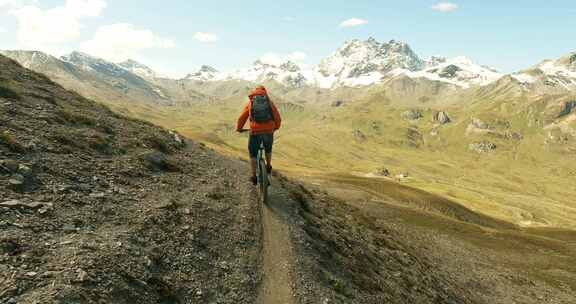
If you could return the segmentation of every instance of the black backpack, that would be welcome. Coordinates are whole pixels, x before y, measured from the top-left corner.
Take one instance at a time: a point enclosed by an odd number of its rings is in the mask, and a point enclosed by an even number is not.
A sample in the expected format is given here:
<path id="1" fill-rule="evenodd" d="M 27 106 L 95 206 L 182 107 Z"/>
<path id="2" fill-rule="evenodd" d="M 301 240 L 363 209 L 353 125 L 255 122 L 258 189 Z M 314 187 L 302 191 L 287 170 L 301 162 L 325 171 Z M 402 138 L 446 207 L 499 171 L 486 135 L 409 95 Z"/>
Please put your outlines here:
<path id="1" fill-rule="evenodd" d="M 258 123 L 262 123 L 267 122 L 273 120 L 272 110 L 268 99 L 266 95 L 256 95 L 252 97 L 252 103 L 250 111 L 250 115 L 252 120 Z"/>

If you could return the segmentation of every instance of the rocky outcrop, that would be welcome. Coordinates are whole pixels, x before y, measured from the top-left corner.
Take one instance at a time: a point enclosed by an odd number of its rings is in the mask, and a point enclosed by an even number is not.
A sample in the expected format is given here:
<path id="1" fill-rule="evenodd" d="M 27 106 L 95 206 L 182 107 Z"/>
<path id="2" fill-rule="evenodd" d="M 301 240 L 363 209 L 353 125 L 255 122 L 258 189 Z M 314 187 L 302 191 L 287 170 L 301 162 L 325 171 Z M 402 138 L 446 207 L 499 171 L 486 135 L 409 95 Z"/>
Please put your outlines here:
<path id="1" fill-rule="evenodd" d="M 434 114 L 434 121 L 439 123 L 442 124 L 446 124 L 451 122 L 451 119 L 447 113 L 443 111 L 440 111 Z"/>
<path id="2" fill-rule="evenodd" d="M 418 120 L 422 118 L 423 116 L 422 112 L 420 110 L 412 109 L 401 113 L 401 117 L 406 120 Z"/>
<path id="3" fill-rule="evenodd" d="M 471 122 L 468 126 L 466 130 L 466 136 L 470 135 L 474 133 L 479 134 L 484 134 L 492 132 L 493 128 L 483 121 L 477 118 L 473 118 Z"/>
<path id="4" fill-rule="evenodd" d="M 558 118 L 571 114 L 576 107 L 576 99 L 575 101 L 571 101 L 565 102 L 561 112 L 559 113 Z"/>
<path id="5" fill-rule="evenodd" d="M 469 146 L 469 150 L 478 153 L 482 154 L 489 153 L 495 151 L 497 147 L 496 144 L 486 141 L 481 141 L 483 142 L 471 143 Z"/>

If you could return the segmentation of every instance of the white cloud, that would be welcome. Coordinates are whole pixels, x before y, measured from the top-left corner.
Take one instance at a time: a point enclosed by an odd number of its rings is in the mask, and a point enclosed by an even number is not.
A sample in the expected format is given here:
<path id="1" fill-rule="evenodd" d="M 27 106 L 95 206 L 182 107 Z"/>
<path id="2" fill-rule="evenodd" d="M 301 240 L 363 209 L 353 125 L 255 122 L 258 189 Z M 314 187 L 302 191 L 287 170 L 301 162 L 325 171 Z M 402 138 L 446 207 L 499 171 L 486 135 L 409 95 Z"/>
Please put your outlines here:
<path id="1" fill-rule="evenodd" d="M 19 26 L 17 36 L 19 41 L 23 46 L 43 50 L 53 50 L 59 45 L 69 42 L 78 38 L 82 28 L 81 19 L 99 16 L 107 5 L 106 1 L 102 0 L 67 0 L 63 6 L 59 6 L 44 10 L 34 5 L 21 5 L 21 1 L 4 1 L 5 5 L 13 6 L 9 13 L 17 18 Z"/>
<path id="2" fill-rule="evenodd" d="M 355 18 L 351 18 L 342 22 L 340 25 L 340 27 L 346 28 L 347 27 L 354 27 L 364 25 L 368 23 L 368 21 L 364 19 Z"/>
<path id="3" fill-rule="evenodd" d="M 434 10 L 442 12 L 449 12 L 454 11 L 460 7 L 456 4 L 448 2 L 440 2 L 430 7 Z"/>
<path id="4" fill-rule="evenodd" d="M 86 53 L 115 62 L 123 61 L 132 58 L 139 58 L 139 53 L 141 50 L 155 48 L 171 48 L 175 47 L 174 41 L 160 37 L 149 30 L 141 29 L 136 29 L 132 24 L 124 23 L 118 23 L 100 27 L 96 32 L 92 39 L 81 44 L 80 50 Z"/>
<path id="5" fill-rule="evenodd" d="M 275 53 L 267 53 L 261 57 L 260 58 L 259 60 L 263 63 L 272 65 L 277 66 L 282 64 L 288 61 L 296 62 L 296 63 L 304 61 L 307 57 L 307 54 L 299 51 L 296 51 L 286 55 L 282 55 Z"/>
<path id="6" fill-rule="evenodd" d="M 0 28 L 0 33 L 5 33 L 6 31 L 6 29 L 2 28 Z"/>
<path id="7" fill-rule="evenodd" d="M 216 35 L 212 33 L 202 32 L 198 32 L 194 34 L 193 38 L 198 41 L 204 43 L 211 43 L 215 42 L 219 40 L 219 37 Z"/>
<path id="8" fill-rule="evenodd" d="M 0 0 L 0 9 L 2 9 L 6 8 L 10 9 L 22 6 L 23 4 L 23 2 L 19 0 Z"/>

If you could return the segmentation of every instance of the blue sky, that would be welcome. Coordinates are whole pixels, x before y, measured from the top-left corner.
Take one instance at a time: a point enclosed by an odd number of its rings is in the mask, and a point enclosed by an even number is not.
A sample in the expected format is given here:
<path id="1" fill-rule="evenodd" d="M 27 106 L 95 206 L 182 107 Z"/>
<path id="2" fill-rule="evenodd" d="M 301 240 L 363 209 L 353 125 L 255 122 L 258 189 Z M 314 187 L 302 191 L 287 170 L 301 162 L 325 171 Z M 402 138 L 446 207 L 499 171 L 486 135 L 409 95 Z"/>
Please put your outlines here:
<path id="1" fill-rule="evenodd" d="M 394 39 L 408 42 L 417 54 L 424 58 L 433 55 L 453 56 L 466 55 L 478 63 L 492 66 L 503 72 L 511 72 L 531 66 L 546 58 L 553 58 L 576 50 L 576 4 L 575 0 L 537 1 L 455 0 L 438 5 L 441 1 L 410 0 L 406 1 L 349 1 L 302 0 L 282 1 L 231 0 L 227 1 L 146 0 L 0 0 L 0 49 L 39 49 L 58 55 L 77 49 L 115 61 L 132 57 L 163 73 L 180 77 L 204 64 L 212 65 L 220 70 L 246 66 L 263 55 L 284 57 L 297 52 L 299 60 L 313 65 L 332 52 L 348 39 L 373 37 L 381 41 Z M 357 26 L 341 27 L 342 22 L 353 18 L 360 19 Z"/>

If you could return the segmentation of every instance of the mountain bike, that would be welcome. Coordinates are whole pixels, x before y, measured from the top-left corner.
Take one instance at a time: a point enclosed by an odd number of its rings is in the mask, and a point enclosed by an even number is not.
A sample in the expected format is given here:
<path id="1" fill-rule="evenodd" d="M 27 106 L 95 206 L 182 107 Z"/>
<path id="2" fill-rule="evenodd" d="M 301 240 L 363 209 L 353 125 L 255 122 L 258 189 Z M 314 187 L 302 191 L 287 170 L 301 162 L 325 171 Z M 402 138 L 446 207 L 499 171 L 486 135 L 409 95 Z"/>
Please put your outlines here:
<path id="1" fill-rule="evenodd" d="M 265 151 L 264 144 L 260 142 L 260 145 L 257 156 L 257 165 L 256 169 L 257 183 L 259 190 L 259 198 L 262 203 L 267 204 L 268 202 L 268 188 L 270 185 L 270 178 L 268 174 L 267 169 L 265 157 Z M 239 132 L 243 133 L 248 132 L 251 130 L 245 129 L 244 129 Z"/>

